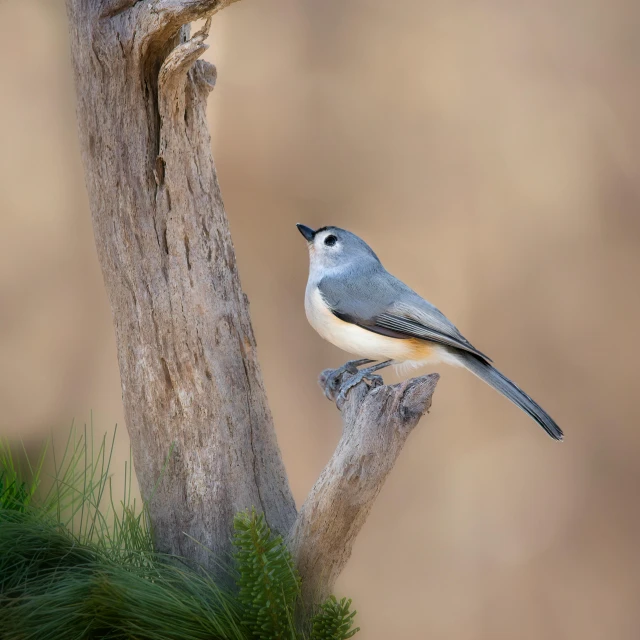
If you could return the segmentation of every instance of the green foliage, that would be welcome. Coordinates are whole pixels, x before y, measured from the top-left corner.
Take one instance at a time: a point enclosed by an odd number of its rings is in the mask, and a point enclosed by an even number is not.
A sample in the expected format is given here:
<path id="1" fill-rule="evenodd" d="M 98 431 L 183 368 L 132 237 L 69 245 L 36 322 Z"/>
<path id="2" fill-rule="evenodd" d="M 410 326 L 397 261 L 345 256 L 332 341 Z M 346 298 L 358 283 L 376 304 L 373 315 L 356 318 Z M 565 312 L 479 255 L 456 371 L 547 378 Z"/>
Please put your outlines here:
<path id="1" fill-rule="evenodd" d="M 234 518 L 234 545 L 236 549 L 234 556 L 237 563 L 239 593 L 238 598 L 244 608 L 243 621 L 254 637 L 263 640 L 288 640 L 296 637 L 292 621 L 296 602 L 300 592 L 300 580 L 294 568 L 290 554 L 281 536 L 273 536 L 262 515 L 253 510 L 241 512 Z"/>
<path id="2" fill-rule="evenodd" d="M 233 597 L 222 590 L 207 576 L 184 565 L 175 559 L 157 554 L 150 556 L 145 547 L 128 549 L 130 554 L 140 554 L 146 562 L 123 562 L 122 553 L 111 554 L 103 547 L 82 543 L 66 529 L 38 515 L 15 512 L 9 517 L 3 517 L 0 533 L 0 617 L 3 621 L 3 639 L 9 640 L 31 638 L 39 640 L 82 639 L 208 640 L 217 639 L 246 640 L 247 636 L 241 625 L 239 608 Z"/>
<path id="3" fill-rule="evenodd" d="M 320 611 L 312 618 L 312 625 L 311 640 L 346 640 L 352 637 L 360 630 L 359 627 L 352 629 L 353 622 L 356 612 L 350 612 L 351 600 L 344 598 L 339 601 L 334 596 L 330 596 L 325 603 L 321 606 Z"/>
<path id="4" fill-rule="evenodd" d="M 116 436 L 116 429 L 109 443 L 105 435 L 96 444 L 91 427 L 80 432 L 72 425 L 62 456 L 58 457 L 55 448 L 51 446 L 54 471 L 43 483 L 45 455 L 49 447 L 44 446 L 36 464 L 32 465 L 24 448 L 20 457 L 16 454 L 5 440 L 0 441 L 0 524 L 7 510 L 30 511 L 44 517 L 48 516 L 68 530 L 81 544 L 92 543 L 112 554 L 121 554 L 123 562 L 132 550 L 153 553 L 153 544 L 147 511 L 144 505 L 140 508 L 131 497 L 132 481 L 132 466 L 130 458 L 124 469 L 124 489 L 122 499 L 116 501 L 112 490 L 110 470 Z M 128 559 L 141 562 L 138 552 Z M 21 463 L 22 458 L 26 462 L 27 472 Z"/>
<path id="5" fill-rule="evenodd" d="M 307 636 L 295 628 L 294 615 L 301 584 L 288 550 L 281 537 L 272 535 L 263 516 L 254 510 L 238 513 L 234 522 L 235 566 L 227 570 L 237 581 L 237 590 L 229 586 L 230 581 L 215 582 L 203 569 L 187 566 L 180 558 L 155 553 L 145 505 L 139 508 L 131 498 L 131 461 L 125 465 L 125 488 L 120 501 L 114 499 L 109 471 L 115 441 L 104 438 L 95 445 L 91 429 L 79 434 L 73 428 L 60 459 L 52 446 L 54 474 L 42 482 L 46 447 L 32 467 L 24 449 L 18 457 L 5 441 L 0 441 L 0 636 L 4 640 L 250 640 L 304 640 Z M 355 613 L 349 613 L 350 601 L 329 599 L 313 619 L 310 640 L 339 640 L 350 638 L 358 629 L 350 631 Z"/>
<path id="6" fill-rule="evenodd" d="M 7 510 L 14 510 L 23 512 L 29 504 L 39 484 L 40 475 L 46 452 L 46 447 L 44 447 L 36 465 L 32 467 L 23 447 L 24 458 L 29 468 L 30 479 L 26 480 L 27 473 L 23 471 L 19 456 L 15 456 L 8 441 L 0 438 L 0 509 Z"/>
<path id="7" fill-rule="evenodd" d="M 95 442 L 92 428 L 79 435 L 76 429 L 72 428 L 61 459 L 57 460 L 55 450 L 52 446 L 55 469 L 49 491 L 43 495 L 41 510 L 54 516 L 56 521 L 65 526 L 82 543 L 95 545 L 114 558 L 118 556 L 121 562 L 145 563 L 144 554 L 153 554 L 153 541 L 146 507 L 137 505 L 131 497 L 133 479 L 131 457 L 124 467 L 124 488 L 122 497 L 118 502 L 114 497 L 111 480 L 110 469 L 116 438 L 116 429 L 109 443 L 104 435 L 101 441 Z"/>
<path id="8" fill-rule="evenodd" d="M 0 474 L 0 509 L 7 509 L 23 511 L 28 503 L 30 498 L 27 483 L 18 481 L 9 474 L 3 470 Z"/>

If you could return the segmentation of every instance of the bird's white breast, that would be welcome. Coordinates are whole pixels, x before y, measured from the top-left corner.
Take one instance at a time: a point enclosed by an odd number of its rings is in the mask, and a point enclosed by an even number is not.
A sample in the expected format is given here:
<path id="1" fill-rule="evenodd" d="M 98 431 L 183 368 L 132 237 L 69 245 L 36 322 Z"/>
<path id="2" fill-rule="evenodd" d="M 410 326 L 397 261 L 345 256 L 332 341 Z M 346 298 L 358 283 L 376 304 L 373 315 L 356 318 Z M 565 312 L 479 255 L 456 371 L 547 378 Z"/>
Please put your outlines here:
<path id="1" fill-rule="evenodd" d="M 312 327 L 326 340 L 343 350 L 358 356 L 376 360 L 385 359 L 392 359 L 398 362 L 409 360 L 432 361 L 435 354 L 422 354 L 426 357 L 417 358 L 415 341 L 409 339 L 393 338 L 375 333 L 339 319 L 330 311 L 317 286 L 310 284 L 307 288 L 305 298 L 305 309 L 308 320 Z"/>

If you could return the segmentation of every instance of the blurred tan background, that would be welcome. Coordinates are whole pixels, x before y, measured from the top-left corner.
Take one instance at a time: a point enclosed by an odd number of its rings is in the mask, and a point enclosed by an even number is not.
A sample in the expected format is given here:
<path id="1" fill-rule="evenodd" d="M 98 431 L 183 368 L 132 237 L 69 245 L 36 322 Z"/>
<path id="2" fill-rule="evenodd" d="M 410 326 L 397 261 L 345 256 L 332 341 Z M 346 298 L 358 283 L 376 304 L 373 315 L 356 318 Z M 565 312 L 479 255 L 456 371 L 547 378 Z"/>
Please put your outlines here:
<path id="1" fill-rule="evenodd" d="M 323 341 L 307 326 L 302 303 L 307 271 L 306 248 L 293 223 L 344 225 L 367 239 L 389 269 L 439 306 L 467 337 L 545 406 L 565 430 L 567 442 L 557 445 L 520 412 L 467 373 L 444 368 L 431 414 L 412 436 L 361 534 L 338 591 L 355 599 L 362 640 L 401 638 L 464 640 L 514 639 L 637 639 L 640 635 L 640 442 L 638 388 L 640 305 L 640 4 L 626 0 L 505 1 L 383 0 L 245 0 L 216 16 L 208 58 L 218 66 L 219 80 L 209 104 L 214 151 L 245 289 L 250 298 L 261 360 L 283 454 L 297 501 L 301 503 L 339 439 L 340 417 L 315 384 L 320 369 L 342 363 L 346 356 Z M 75 130 L 73 93 L 64 8 L 61 0 L 2 0 L 0 10 L 0 434 L 38 444 L 50 431 L 65 433 L 72 418 L 106 432 L 123 421 L 112 321 L 95 253 Z M 126 433 L 121 429 L 119 465 L 128 456 Z"/>

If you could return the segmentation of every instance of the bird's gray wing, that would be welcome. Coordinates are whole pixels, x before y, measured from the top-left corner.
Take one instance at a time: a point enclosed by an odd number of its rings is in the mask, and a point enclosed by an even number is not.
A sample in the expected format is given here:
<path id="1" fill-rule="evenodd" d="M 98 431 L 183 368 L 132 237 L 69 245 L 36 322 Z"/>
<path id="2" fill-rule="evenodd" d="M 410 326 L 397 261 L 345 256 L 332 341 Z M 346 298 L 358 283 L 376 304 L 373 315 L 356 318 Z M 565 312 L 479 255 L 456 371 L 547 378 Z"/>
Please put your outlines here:
<path id="1" fill-rule="evenodd" d="M 359 326 L 373 332 L 397 338 L 419 338 L 469 352 L 488 362 L 492 361 L 471 345 L 458 330 L 439 310 L 385 270 L 375 266 L 363 272 L 362 268 L 355 272 L 343 272 L 338 275 L 325 276 L 318 284 L 320 293 L 334 315 L 342 320 Z"/>

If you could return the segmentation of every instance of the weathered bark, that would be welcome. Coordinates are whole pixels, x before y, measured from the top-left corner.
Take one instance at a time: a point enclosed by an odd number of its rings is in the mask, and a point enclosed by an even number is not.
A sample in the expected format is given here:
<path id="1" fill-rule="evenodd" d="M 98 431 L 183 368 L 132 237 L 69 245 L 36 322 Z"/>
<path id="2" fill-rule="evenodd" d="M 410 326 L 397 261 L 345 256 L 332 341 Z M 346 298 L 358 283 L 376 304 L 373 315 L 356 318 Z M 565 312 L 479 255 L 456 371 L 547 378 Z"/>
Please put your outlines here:
<path id="1" fill-rule="evenodd" d="M 215 67 L 201 60 L 209 25 L 189 39 L 188 21 L 212 15 L 230 0 L 67 0 L 77 95 L 79 133 L 97 249 L 113 314 L 126 420 L 142 495 L 148 502 L 157 548 L 208 566 L 215 555 L 228 551 L 233 515 L 251 505 L 263 511 L 271 528 L 287 536 L 303 579 L 305 604 L 311 607 L 328 594 L 350 554 L 353 542 L 407 437 L 430 404 L 437 376 L 422 377 L 399 386 L 370 389 L 364 382 L 352 389 L 342 409 L 345 427 L 339 446 L 297 517 L 277 444 L 260 372 L 246 298 L 242 293 L 232 244 L 211 154 L 205 111 L 206 99 L 215 82 Z"/>
<path id="2" fill-rule="evenodd" d="M 318 479 L 299 513 L 290 537 L 290 547 L 302 579 L 302 598 L 307 607 L 323 601 L 332 591 L 335 581 L 350 557 L 353 545 L 388 474 L 394 465 L 410 433 L 430 406 L 439 375 L 430 374 L 391 386 L 382 386 L 372 390 L 363 382 L 351 391 L 341 409 L 344 423 L 343 433 L 335 452 Z"/>
<path id="3" fill-rule="evenodd" d="M 271 527 L 284 533 L 291 528 L 296 512 L 277 445 L 260 372 L 246 298 L 241 291 L 234 252 L 213 163 L 205 114 L 206 99 L 215 81 L 215 68 L 197 58 L 206 47 L 203 32 L 190 39 L 182 22 L 213 12 L 221 2 L 102 2 L 94 0 L 68 0 L 72 57 L 77 90 L 79 132 L 97 249 L 113 313 L 126 419 L 142 496 L 148 499 L 158 548 L 207 564 L 211 557 L 192 537 L 216 552 L 228 550 L 233 513 L 253 505 L 263 510 Z M 172 442 L 175 448 L 162 474 Z M 178 10 L 184 5 L 190 8 L 183 16 Z"/>

